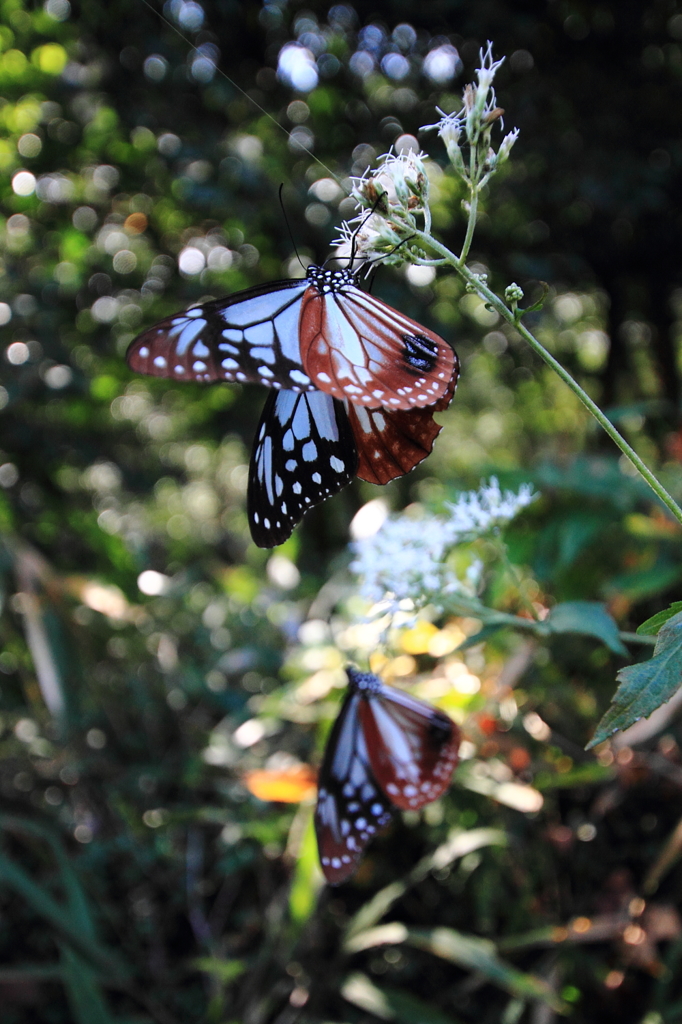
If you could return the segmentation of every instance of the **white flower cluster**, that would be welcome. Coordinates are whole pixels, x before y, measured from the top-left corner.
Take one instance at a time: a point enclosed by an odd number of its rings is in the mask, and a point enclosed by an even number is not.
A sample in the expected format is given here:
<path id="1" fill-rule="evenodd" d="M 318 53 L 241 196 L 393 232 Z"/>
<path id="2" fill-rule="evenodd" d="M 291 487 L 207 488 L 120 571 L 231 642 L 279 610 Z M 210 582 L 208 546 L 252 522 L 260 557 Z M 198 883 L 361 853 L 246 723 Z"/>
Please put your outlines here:
<path id="1" fill-rule="evenodd" d="M 444 596 L 450 595 L 475 596 L 481 578 L 483 565 L 475 560 L 459 577 L 445 557 L 455 545 L 473 540 L 506 524 L 537 497 L 530 485 L 523 484 L 517 492 L 502 491 L 495 477 L 477 491 L 462 494 L 456 502 L 447 504 L 447 516 L 427 516 L 414 520 L 404 515 L 389 517 L 377 533 L 352 545 L 355 557 L 350 569 L 361 578 L 361 596 L 373 603 L 382 602 L 382 611 L 395 611 L 405 602 L 410 602 L 414 608 L 428 604 L 442 605 Z"/>
<path id="2" fill-rule="evenodd" d="M 380 167 L 372 170 L 368 168 L 360 178 L 353 179 L 352 195 L 362 207 L 373 209 L 378 206 L 386 211 L 386 206 L 406 210 L 415 210 L 424 204 L 428 195 L 428 179 L 423 161 L 427 155 L 409 149 L 397 154 L 391 151 L 379 157 Z"/>
<path id="3" fill-rule="evenodd" d="M 450 521 L 452 529 L 457 535 L 457 541 L 473 538 L 507 523 L 538 497 L 530 484 L 522 484 L 517 492 L 501 490 L 497 478 L 492 477 L 489 483 L 481 486 L 479 490 L 462 494 L 455 503 L 445 503 L 451 517 Z"/>
<path id="4" fill-rule="evenodd" d="M 460 144 L 463 134 L 467 143 L 474 149 L 481 148 L 484 152 L 481 167 L 486 173 L 485 181 L 496 167 L 506 161 L 519 134 L 516 128 L 504 137 L 497 152 L 490 148 L 490 135 L 494 123 L 502 120 L 503 110 L 498 107 L 496 95 L 492 83 L 496 73 L 504 60 L 494 61 L 492 55 L 492 44 L 489 40 L 486 50 L 480 49 L 480 65 L 476 72 L 479 83 L 466 85 L 463 95 L 463 105 L 459 111 L 448 114 L 436 107 L 442 118 L 435 124 L 423 126 L 422 130 L 437 130 L 445 145 L 449 159 L 459 174 L 466 180 L 470 180 L 472 168 L 465 163 Z M 476 182 L 481 187 L 484 180 Z"/>
<path id="5" fill-rule="evenodd" d="M 356 217 L 342 224 L 339 229 L 340 235 L 332 244 L 341 247 L 336 255 L 340 258 L 356 257 L 363 260 L 373 255 L 381 255 L 385 262 L 404 262 L 407 254 L 403 251 L 397 253 L 397 247 L 409 237 L 408 232 L 414 224 L 413 215 L 428 211 L 429 180 L 423 161 L 426 155 L 409 150 L 398 154 L 389 151 L 378 158 L 380 166 L 374 169 L 368 168 L 361 177 L 352 179 L 351 197 L 357 201 L 360 212 Z M 406 230 L 402 231 L 386 219 L 386 215 L 393 215 L 404 221 Z M 396 251 L 396 260 L 389 259 Z"/>

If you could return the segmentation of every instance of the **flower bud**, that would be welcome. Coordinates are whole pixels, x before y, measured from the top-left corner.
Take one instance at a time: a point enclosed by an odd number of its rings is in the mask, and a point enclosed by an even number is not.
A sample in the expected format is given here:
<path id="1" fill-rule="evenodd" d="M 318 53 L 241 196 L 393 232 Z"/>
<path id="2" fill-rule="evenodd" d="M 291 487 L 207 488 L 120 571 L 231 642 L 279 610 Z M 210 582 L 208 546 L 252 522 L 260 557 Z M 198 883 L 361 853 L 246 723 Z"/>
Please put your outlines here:
<path id="1" fill-rule="evenodd" d="M 512 132 L 508 133 L 503 139 L 498 151 L 498 163 L 504 163 L 508 158 L 511 150 L 519 135 L 519 131 L 516 127 Z"/>
<path id="2" fill-rule="evenodd" d="M 513 281 L 505 290 L 504 295 L 507 302 L 517 302 L 524 298 L 524 293 L 521 287 Z"/>

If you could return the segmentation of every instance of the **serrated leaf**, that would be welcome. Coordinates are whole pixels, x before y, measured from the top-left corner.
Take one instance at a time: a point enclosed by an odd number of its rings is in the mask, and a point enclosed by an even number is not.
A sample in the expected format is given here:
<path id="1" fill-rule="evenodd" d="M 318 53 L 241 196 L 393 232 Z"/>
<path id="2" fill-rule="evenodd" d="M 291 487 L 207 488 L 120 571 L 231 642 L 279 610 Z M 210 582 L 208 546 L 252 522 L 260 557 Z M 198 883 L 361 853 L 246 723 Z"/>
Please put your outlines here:
<path id="1" fill-rule="evenodd" d="M 653 656 L 650 660 L 623 668 L 616 674 L 620 684 L 613 698 L 612 704 L 598 725 L 595 735 L 588 745 L 589 749 L 609 738 L 615 731 L 624 731 L 640 719 L 649 717 L 658 707 L 670 700 L 682 684 L 682 612 L 678 612 L 663 625 L 658 634 Z"/>
<path id="2" fill-rule="evenodd" d="M 617 624 L 601 602 L 581 601 L 573 601 L 560 603 L 554 607 L 546 621 L 553 633 L 577 633 L 590 636 L 600 640 L 613 652 L 622 655 L 627 655 L 627 650 L 620 639 Z"/>
<path id="3" fill-rule="evenodd" d="M 675 601 L 665 609 L 660 611 L 638 626 L 636 632 L 640 635 L 656 635 L 664 624 L 677 613 L 682 612 L 682 601 Z"/>

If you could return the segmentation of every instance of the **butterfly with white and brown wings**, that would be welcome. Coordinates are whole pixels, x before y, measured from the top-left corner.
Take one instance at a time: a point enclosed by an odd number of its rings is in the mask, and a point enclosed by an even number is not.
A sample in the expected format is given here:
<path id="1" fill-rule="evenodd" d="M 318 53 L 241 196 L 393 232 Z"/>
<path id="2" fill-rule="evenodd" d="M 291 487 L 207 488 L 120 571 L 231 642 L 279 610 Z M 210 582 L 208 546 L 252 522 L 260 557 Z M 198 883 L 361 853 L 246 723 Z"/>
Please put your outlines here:
<path id="1" fill-rule="evenodd" d="M 445 713 L 408 693 L 383 683 L 378 676 L 348 667 L 349 688 L 328 740 L 319 776 L 315 823 L 321 865 L 327 881 L 332 885 L 340 884 L 356 870 L 366 845 L 390 822 L 394 809 L 415 810 L 440 797 L 448 787 L 459 758 L 460 732 L 456 724 Z"/>
<path id="2" fill-rule="evenodd" d="M 357 473 L 362 479 L 383 483 L 407 472 L 429 454 L 440 428 L 433 420 L 433 413 L 449 405 L 460 369 L 454 350 L 436 334 L 360 289 L 354 271 L 309 267 L 305 279 L 276 282 L 204 304 L 167 318 L 135 339 L 127 352 L 128 365 L 137 372 L 184 381 L 261 383 L 273 389 L 261 419 L 249 474 L 249 521 L 254 542 L 266 548 L 284 542 L 307 509 L 340 489 Z"/>

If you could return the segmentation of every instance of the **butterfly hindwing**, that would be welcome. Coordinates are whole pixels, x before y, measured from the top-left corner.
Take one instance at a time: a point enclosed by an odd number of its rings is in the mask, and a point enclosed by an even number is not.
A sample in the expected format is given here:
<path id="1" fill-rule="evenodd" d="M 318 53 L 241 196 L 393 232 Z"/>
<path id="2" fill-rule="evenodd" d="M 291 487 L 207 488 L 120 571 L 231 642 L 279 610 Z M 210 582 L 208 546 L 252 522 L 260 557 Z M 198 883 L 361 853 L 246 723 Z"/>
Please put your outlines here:
<path id="1" fill-rule="evenodd" d="M 262 414 L 250 463 L 247 502 L 248 514 L 252 537 L 258 546 L 271 547 L 284 542 L 307 510 L 343 488 L 354 477 L 357 466 L 357 453 L 354 438 L 343 406 L 328 395 L 318 391 L 299 393 L 283 390 L 269 394 Z"/>
<path id="2" fill-rule="evenodd" d="M 443 428 L 433 420 L 433 413 L 447 408 L 454 394 L 457 379 L 458 365 L 456 361 L 450 386 L 443 397 L 432 406 L 407 410 L 370 409 L 344 403 L 358 450 L 358 462 L 357 477 L 370 483 L 384 484 L 409 472 L 429 455 L 436 438 Z"/>
<path id="3" fill-rule="evenodd" d="M 349 691 L 329 737 L 318 781 L 318 795 L 315 813 L 315 826 L 322 869 L 329 884 L 338 885 L 356 870 L 365 847 L 376 834 L 389 823 L 392 816 L 390 802 L 382 792 L 373 775 L 358 713 L 362 699 L 357 693 Z"/>
<path id="4" fill-rule="evenodd" d="M 300 326 L 300 348 L 303 367 L 316 386 L 340 400 L 347 399 L 355 405 L 373 408 L 408 409 L 432 405 L 446 393 L 453 375 L 456 358 L 453 349 L 436 334 L 356 286 L 354 275 L 349 271 L 324 272 L 316 268 L 309 268 L 310 287 L 303 296 Z"/>
<path id="5" fill-rule="evenodd" d="M 418 809 L 439 797 L 448 787 L 459 758 L 460 733 L 456 724 L 442 711 L 402 690 L 384 684 L 375 676 L 349 669 L 349 677 L 362 696 L 359 716 L 373 774 L 384 793 L 394 806 L 408 810 Z"/>
<path id="6" fill-rule="evenodd" d="M 249 382 L 290 389 L 294 391 L 313 390 L 314 386 L 301 366 L 299 347 L 299 322 L 302 298 L 307 288 L 306 281 L 290 280 L 257 287 L 227 298 L 206 303 L 169 317 L 145 332 L 133 341 L 127 353 L 128 365 L 135 371 L 155 376 L 195 382 Z"/>

